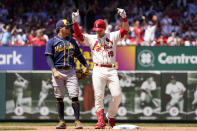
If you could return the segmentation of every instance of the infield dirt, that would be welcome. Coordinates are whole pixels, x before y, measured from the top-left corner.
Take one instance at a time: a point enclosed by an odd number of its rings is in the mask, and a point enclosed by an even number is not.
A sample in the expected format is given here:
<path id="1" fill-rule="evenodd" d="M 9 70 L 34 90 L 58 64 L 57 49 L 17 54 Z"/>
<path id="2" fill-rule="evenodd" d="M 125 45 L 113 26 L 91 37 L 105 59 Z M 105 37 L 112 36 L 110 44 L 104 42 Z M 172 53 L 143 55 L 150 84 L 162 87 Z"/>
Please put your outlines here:
<path id="1" fill-rule="evenodd" d="M 7 128 L 6 130 L 10 128 L 33 128 L 36 130 L 7 130 L 10 131 L 75 131 L 78 129 L 74 129 L 74 126 L 68 126 L 67 129 L 58 129 L 58 130 L 53 126 L 0 126 L 0 128 Z M 142 126 L 144 127 L 140 127 L 140 129 L 132 129 L 132 131 L 197 131 L 197 127 L 146 127 Z M 104 129 L 94 129 L 94 127 L 92 126 L 85 126 L 84 129 L 79 129 L 77 130 L 84 131 L 101 131 L 99 130 L 106 131 L 128 131 L 130 130 L 123 129 L 119 130 L 115 130 L 108 127 L 107 127 Z"/>

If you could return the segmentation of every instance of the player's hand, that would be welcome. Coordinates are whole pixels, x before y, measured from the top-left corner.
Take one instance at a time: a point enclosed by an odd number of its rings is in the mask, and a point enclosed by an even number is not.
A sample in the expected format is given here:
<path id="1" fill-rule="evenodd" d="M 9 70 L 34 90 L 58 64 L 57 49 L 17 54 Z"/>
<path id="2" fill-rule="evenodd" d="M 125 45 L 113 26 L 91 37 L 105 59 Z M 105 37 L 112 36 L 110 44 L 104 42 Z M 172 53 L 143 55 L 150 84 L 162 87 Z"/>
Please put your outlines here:
<path id="1" fill-rule="evenodd" d="M 80 69 L 76 71 L 76 76 L 80 81 L 80 79 L 84 79 L 89 75 L 89 71 L 88 67 L 83 68 L 85 69 Z"/>
<path id="2" fill-rule="evenodd" d="M 117 12 L 122 18 L 126 18 L 127 17 L 126 14 L 125 10 L 120 8 L 117 8 L 118 12 Z"/>
<path id="3" fill-rule="evenodd" d="M 153 15 L 152 19 L 153 21 L 157 21 L 157 16 L 155 15 Z"/>
<path id="4" fill-rule="evenodd" d="M 142 19 L 145 20 L 147 18 L 144 16 L 142 16 Z"/>
<path id="5" fill-rule="evenodd" d="M 83 71 L 86 77 L 87 76 L 89 75 L 89 68 L 87 67 L 86 66 L 83 70 Z"/>
<path id="6" fill-rule="evenodd" d="M 60 72 L 56 71 L 52 73 L 55 73 L 53 74 L 56 79 L 62 79 L 63 77 L 58 73 Z"/>
<path id="7" fill-rule="evenodd" d="M 72 15 L 72 21 L 73 23 L 78 22 L 79 12 L 79 10 L 76 11 L 78 12 L 73 12 Z"/>

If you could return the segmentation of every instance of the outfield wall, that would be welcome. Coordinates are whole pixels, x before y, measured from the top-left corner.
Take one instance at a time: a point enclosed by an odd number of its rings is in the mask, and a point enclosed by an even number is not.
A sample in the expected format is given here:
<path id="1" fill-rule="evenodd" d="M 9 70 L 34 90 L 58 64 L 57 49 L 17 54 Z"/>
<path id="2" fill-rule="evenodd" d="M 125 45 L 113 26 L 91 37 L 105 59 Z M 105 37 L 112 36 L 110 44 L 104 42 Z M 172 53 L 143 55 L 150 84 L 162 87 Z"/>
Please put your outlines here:
<path id="1" fill-rule="evenodd" d="M 162 71 L 119 71 L 120 85 L 123 91 L 123 95 L 121 103 L 118 112 L 117 116 L 117 120 L 177 120 L 191 120 L 197 120 L 197 72 L 192 71 L 188 72 L 182 71 L 173 72 L 173 71 L 168 72 Z M 0 120 L 56 120 L 57 118 L 56 105 L 52 87 L 50 82 L 44 85 L 44 81 L 48 81 L 51 76 L 51 71 L 9 71 L 0 73 L 1 79 L 0 78 L 1 84 L 1 93 Z M 94 93 L 92 85 L 91 74 L 87 79 L 83 80 L 79 80 L 80 92 L 79 101 L 80 99 L 81 117 L 82 120 L 96 120 L 96 117 L 94 105 Z M 72 120 L 74 119 L 71 101 L 68 96 L 67 91 L 64 99 L 65 105 L 65 120 Z M 184 87 L 183 91 L 179 86 L 176 90 L 172 86 L 171 98 L 165 93 L 170 91 L 167 89 L 167 85 L 171 80 L 172 75 L 178 81 L 182 83 Z M 149 90 L 142 86 L 144 81 L 151 76 L 154 80 L 157 87 L 150 92 Z M 107 111 L 111 98 L 110 93 L 107 87 L 104 102 L 105 108 L 105 112 Z M 26 86 L 18 86 L 23 85 L 16 82 L 17 77 L 21 77 L 22 81 L 28 83 Z M 172 105 L 170 108 L 170 102 Z"/>

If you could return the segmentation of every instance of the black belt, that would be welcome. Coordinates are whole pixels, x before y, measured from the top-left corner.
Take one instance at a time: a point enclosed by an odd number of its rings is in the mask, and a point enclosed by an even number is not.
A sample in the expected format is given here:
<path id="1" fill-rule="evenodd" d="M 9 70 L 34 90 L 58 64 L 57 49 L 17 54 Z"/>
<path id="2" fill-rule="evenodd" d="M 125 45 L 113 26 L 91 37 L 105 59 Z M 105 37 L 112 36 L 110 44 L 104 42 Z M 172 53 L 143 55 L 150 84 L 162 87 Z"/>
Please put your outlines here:
<path id="1" fill-rule="evenodd" d="M 54 67 L 57 69 L 62 69 L 67 70 L 72 68 L 72 66 L 61 66 L 59 67 Z"/>

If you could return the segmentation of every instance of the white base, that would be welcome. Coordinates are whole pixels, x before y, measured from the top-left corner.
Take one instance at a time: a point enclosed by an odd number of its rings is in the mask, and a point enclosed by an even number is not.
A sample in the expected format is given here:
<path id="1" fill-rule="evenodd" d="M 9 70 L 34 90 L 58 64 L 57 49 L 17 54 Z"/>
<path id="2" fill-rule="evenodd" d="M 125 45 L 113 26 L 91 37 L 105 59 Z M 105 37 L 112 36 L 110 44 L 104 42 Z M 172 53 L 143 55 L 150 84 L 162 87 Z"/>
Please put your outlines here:
<path id="1" fill-rule="evenodd" d="M 131 125 L 126 124 L 122 125 L 118 125 L 113 127 L 113 129 L 139 129 L 139 127 L 135 125 Z"/>

